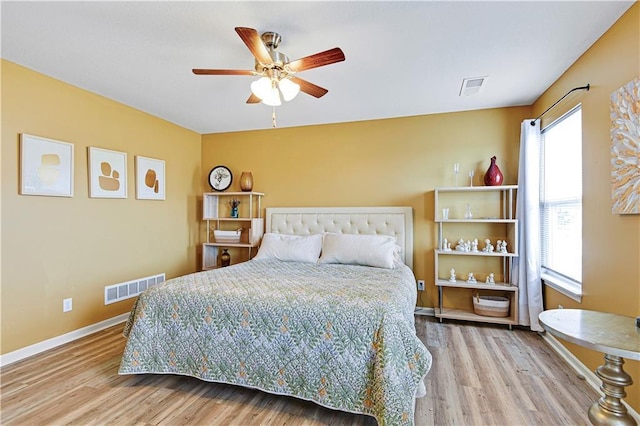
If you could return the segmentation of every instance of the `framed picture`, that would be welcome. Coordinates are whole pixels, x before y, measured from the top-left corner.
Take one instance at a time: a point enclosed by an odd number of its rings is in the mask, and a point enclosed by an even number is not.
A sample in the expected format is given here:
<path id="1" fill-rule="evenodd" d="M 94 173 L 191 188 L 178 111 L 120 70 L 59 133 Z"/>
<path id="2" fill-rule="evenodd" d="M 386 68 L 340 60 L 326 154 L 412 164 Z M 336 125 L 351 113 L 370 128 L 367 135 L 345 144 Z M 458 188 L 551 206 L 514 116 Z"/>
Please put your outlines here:
<path id="1" fill-rule="evenodd" d="M 74 189 L 74 144 L 54 140 L 21 133 L 20 138 L 20 194 L 27 195 L 73 197 Z"/>
<path id="2" fill-rule="evenodd" d="M 123 152 L 114 151 L 93 147 L 89 147 L 89 196 L 92 198 L 127 198 L 127 154 Z"/>
<path id="3" fill-rule="evenodd" d="M 640 214 L 640 189 L 638 185 L 640 178 L 640 136 L 638 132 L 638 123 L 640 119 L 640 114 L 638 108 L 640 104 L 640 77 L 637 77 L 611 94 L 610 99 L 610 110 L 611 128 L 610 132 L 611 144 L 611 172 L 612 194 L 612 214 Z"/>
<path id="4" fill-rule="evenodd" d="M 141 156 L 136 156 L 136 199 L 165 200 L 165 161 Z"/>

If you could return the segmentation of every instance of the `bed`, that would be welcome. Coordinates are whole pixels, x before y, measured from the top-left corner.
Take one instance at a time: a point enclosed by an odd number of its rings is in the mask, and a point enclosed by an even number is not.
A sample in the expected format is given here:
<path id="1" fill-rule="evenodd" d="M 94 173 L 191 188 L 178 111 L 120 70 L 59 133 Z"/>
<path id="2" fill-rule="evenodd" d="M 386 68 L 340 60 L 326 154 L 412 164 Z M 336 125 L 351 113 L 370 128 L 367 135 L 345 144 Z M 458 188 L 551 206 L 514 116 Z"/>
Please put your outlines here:
<path id="1" fill-rule="evenodd" d="M 376 207 L 368 208 L 266 208 L 266 232 L 257 255 L 252 260 L 227 267 L 182 276 L 152 287 L 140 295 L 133 307 L 124 331 L 127 341 L 118 374 L 171 374 L 191 376 L 206 381 L 233 384 L 308 400 L 329 408 L 374 416 L 380 425 L 414 424 L 415 399 L 425 394 L 423 379 L 431 367 L 431 355 L 416 335 L 413 312 L 416 300 L 415 278 L 412 271 L 412 209 L 405 207 Z"/>

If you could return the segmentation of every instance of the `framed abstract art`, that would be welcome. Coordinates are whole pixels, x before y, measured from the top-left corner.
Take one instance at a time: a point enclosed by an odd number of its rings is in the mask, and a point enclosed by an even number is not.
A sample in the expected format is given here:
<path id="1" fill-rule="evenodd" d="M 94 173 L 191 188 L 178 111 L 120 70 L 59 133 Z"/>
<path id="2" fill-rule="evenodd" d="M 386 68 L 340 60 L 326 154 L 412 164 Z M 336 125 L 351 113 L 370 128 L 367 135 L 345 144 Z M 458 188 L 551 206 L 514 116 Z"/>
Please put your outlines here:
<path id="1" fill-rule="evenodd" d="M 611 172 L 612 194 L 612 213 L 617 214 L 640 214 L 640 78 L 636 78 L 611 94 L 610 110 L 611 126 L 610 136 L 611 140 Z"/>
<path id="2" fill-rule="evenodd" d="M 136 156 L 136 199 L 159 200 L 165 200 L 165 161 L 141 156 Z"/>
<path id="3" fill-rule="evenodd" d="M 89 196 L 92 198 L 127 198 L 127 154 L 123 152 L 114 151 L 93 147 L 89 147 Z"/>
<path id="4" fill-rule="evenodd" d="M 20 134 L 20 194 L 25 195 L 55 196 L 64 197 L 73 197 L 74 191 L 74 144 L 26 134 Z"/>

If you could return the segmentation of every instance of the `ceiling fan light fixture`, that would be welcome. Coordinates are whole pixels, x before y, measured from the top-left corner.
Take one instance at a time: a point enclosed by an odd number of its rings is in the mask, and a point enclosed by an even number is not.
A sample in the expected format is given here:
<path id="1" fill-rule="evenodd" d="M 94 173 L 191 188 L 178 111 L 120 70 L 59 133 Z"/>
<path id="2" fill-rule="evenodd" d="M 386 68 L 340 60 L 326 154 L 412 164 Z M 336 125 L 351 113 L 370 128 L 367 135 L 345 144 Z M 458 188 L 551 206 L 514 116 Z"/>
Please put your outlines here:
<path id="1" fill-rule="evenodd" d="M 273 83 L 267 95 L 262 100 L 263 103 L 269 106 L 279 106 L 282 104 L 279 91 L 277 86 L 277 82 L 273 80 Z"/>
<path id="2" fill-rule="evenodd" d="M 254 95 L 261 99 L 264 104 L 271 106 L 280 106 L 282 103 L 280 93 L 285 101 L 289 101 L 296 97 L 300 90 L 300 86 L 289 79 L 283 79 L 279 80 L 274 77 L 267 77 L 265 76 L 251 83 L 251 90 Z"/>
<path id="3" fill-rule="evenodd" d="M 300 86 L 289 79 L 285 78 L 279 81 L 279 88 L 285 101 L 290 101 L 296 97 L 300 90 Z"/>
<path id="4" fill-rule="evenodd" d="M 262 100 L 270 96 L 272 89 L 271 79 L 267 77 L 261 77 L 261 78 L 251 83 L 251 90 L 253 94 Z"/>

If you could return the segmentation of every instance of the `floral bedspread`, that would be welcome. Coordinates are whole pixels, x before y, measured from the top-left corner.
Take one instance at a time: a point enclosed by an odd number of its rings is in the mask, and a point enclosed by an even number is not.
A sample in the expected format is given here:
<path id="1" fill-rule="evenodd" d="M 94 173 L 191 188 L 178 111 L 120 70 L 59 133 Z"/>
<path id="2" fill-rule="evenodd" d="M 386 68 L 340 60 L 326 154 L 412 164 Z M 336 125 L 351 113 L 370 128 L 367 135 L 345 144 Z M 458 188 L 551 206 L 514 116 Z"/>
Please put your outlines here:
<path id="1" fill-rule="evenodd" d="M 154 373 L 188 375 L 207 381 L 236 384 L 313 401 L 329 408 L 374 416 L 381 425 L 413 424 L 416 390 L 431 366 L 431 355 L 416 335 L 413 313 L 417 296 L 413 273 L 404 264 L 392 270 L 350 265 L 297 263 L 272 260 L 252 260 L 238 265 L 183 276 L 152 287 L 139 296 L 132 310 L 124 332 L 128 339 L 119 370 L 120 374 Z"/>

